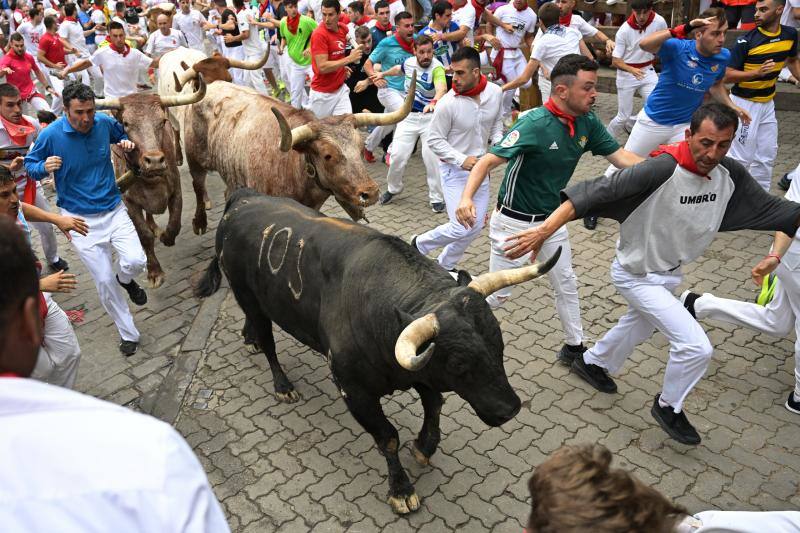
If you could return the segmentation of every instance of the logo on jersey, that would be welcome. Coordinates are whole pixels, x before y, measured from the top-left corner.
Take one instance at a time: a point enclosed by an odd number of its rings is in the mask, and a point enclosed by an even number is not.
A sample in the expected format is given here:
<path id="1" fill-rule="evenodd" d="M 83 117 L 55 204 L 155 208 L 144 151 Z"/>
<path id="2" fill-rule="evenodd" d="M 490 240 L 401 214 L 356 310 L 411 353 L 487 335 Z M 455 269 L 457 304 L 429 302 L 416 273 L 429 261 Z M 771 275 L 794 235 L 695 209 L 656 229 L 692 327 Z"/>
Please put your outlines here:
<path id="1" fill-rule="evenodd" d="M 696 68 L 697 66 L 697 62 L 691 59 L 690 58 L 687 62 L 687 66 L 692 69 Z"/>
<path id="2" fill-rule="evenodd" d="M 428 73 L 422 73 L 421 78 L 420 76 L 421 81 L 428 81 Z"/>
<path id="3" fill-rule="evenodd" d="M 553 150 L 558 150 L 559 148 L 556 142 L 554 140 L 553 142 L 548 149 Z"/>
<path id="4" fill-rule="evenodd" d="M 680 204 L 696 204 L 703 203 L 712 202 L 716 201 L 717 196 L 714 192 L 710 194 L 706 194 L 689 196 L 680 196 Z"/>
<path id="5" fill-rule="evenodd" d="M 692 75 L 692 82 L 694 85 L 698 85 L 702 84 L 703 80 L 703 75 L 699 73 Z"/>
<path id="6" fill-rule="evenodd" d="M 582 147 L 580 148 L 584 148 L 587 142 L 588 142 L 588 138 L 585 136 L 581 136 L 578 142 L 578 144 Z"/>
<path id="7" fill-rule="evenodd" d="M 509 133 L 503 140 L 500 144 L 501 147 L 508 148 L 512 146 L 516 143 L 520 136 L 519 130 L 514 130 Z"/>
<path id="8" fill-rule="evenodd" d="M 719 64 L 714 64 L 710 69 L 711 71 L 715 73 L 719 68 Z"/>

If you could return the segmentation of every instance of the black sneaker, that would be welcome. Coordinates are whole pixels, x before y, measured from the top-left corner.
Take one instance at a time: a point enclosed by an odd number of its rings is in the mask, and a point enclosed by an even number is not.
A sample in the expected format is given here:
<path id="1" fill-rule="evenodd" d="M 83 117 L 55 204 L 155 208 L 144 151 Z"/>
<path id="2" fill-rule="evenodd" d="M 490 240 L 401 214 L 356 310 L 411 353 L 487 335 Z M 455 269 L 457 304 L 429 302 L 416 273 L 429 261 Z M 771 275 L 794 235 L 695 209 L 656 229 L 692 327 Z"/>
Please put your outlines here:
<path id="1" fill-rule="evenodd" d="M 680 295 L 680 300 L 683 305 L 691 315 L 693 317 L 697 319 L 694 306 L 696 301 L 700 296 L 699 294 L 686 290 Z"/>
<path id="2" fill-rule="evenodd" d="M 592 230 L 596 229 L 598 222 L 598 217 L 596 216 L 587 216 L 585 217 L 584 218 L 584 225 L 586 229 Z"/>
<path id="3" fill-rule="evenodd" d="M 786 409 L 795 414 L 800 414 L 800 402 L 796 401 L 793 392 L 791 392 L 785 404 Z"/>
<path id="4" fill-rule="evenodd" d="M 651 411 L 651 413 L 660 426 L 674 439 L 683 444 L 692 445 L 696 445 L 701 442 L 701 438 L 695 429 L 688 420 L 684 412 L 675 413 L 671 406 L 661 407 L 659 403 L 660 394 L 656 394 Z"/>
<path id="5" fill-rule="evenodd" d="M 394 194 L 389 192 L 390 191 L 385 191 L 380 197 L 379 202 L 381 205 L 385 205 L 391 203 L 392 200 L 395 195 Z"/>
<path id="6" fill-rule="evenodd" d="M 413 235 L 410 242 L 411 246 L 417 251 L 419 252 L 419 250 L 417 246 L 417 239 L 418 235 Z"/>
<path id="7" fill-rule="evenodd" d="M 790 187 L 791 183 L 791 179 L 788 178 L 788 173 L 784 174 L 777 184 L 777 186 L 782 190 L 787 192 Z"/>
<path id="8" fill-rule="evenodd" d="M 599 391 L 606 393 L 613 393 L 617 392 L 617 386 L 616 384 L 605 369 L 597 365 L 585 363 L 583 356 L 574 358 L 570 368 L 580 377 Z"/>
<path id="9" fill-rule="evenodd" d="M 143 289 L 137 284 L 135 280 L 132 280 L 127 284 L 122 283 L 117 276 L 117 280 L 120 285 L 126 290 L 132 302 L 137 305 L 141 306 L 147 303 L 147 295 L 144 289 Z"/>
<path id="10" fill-rule="evenodd" d="M 583 354 L 587 349 L 583 344 L 576 346 L 564 344 L 558 353 L 557 356 L 558 361 L 567 366 L 571 366 L 576 357 Z"/>
<path id="11" fill-rule="evenodd" d="M 136 353 L 138 346 L 138 342 L 131 341 L 121 340 L 119 347 L 120 352 L 125 356 L 128 357 Z"/>
<path id="12" fill-rule="evenodd" d="M 445 204 L 442 202 L 433 202 L 435 203 L 431 203 L 431 208 L 434 213 L 441 213 L 445 211 Z"/>
<path id="13" fill-rule="evenodd" d="M 50 269 L 54 272 L 65 271 L 69 271 L 69 265 L 67 261 L 60 257 L 56 262 L 50 264 Z"/>

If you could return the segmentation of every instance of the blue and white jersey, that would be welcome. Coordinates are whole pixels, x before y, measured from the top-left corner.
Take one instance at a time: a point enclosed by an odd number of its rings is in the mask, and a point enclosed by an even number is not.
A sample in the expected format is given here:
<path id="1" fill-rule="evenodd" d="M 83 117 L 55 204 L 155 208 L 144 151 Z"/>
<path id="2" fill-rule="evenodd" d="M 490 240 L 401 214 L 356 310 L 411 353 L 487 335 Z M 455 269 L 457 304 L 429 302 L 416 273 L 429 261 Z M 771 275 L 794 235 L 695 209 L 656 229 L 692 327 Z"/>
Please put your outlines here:
<path id="1" fill-rule="evenodd" d="M 417 81 L 414 102 L 412 108 L 412 112 L 422 112 L 434 97 L 436 93 L 435 82 L 446 83 L 445 76 L 444 67 L 436 58 L 432 59 L 431 64 L 426 68 L 419 67 L 416 57 L 412 56 L 403 62 L 401 69 L 405 76 L 405 93 L 409 88 L 415 71 L 417 74 Z"/>
<path id="2" fill-rule="evenodd" d="M 705 94 L 712 85 L 723 78 L 731 55 L 729 49 L 723 48 L 720 53 L 707 57 L 700 55 L 696 47 L 696 41 L 670 38 L 662 46 L 659 52 L 662 70 L 656 87 L 646 101 L 645 112 L 656 123 L 664 125 L 675 125 L 689 123 L 693 113 L 702 103 Z"/>
<path id="3" fill-rule="evenodd" d="M 434 43 L 434 54 L 436 59 L 446 68 L 450 65 L 452 56 L 459 46 L 458 41 L 450 41 L 440 40 Z M 432 36 L 440 32 L 428 25 L 419 31 L 419 35 L 427 35 Z M 451 21 L 449 27 L 443 33 L 450 33 L 458 31 L 459 27 L 455 22 Z"/>

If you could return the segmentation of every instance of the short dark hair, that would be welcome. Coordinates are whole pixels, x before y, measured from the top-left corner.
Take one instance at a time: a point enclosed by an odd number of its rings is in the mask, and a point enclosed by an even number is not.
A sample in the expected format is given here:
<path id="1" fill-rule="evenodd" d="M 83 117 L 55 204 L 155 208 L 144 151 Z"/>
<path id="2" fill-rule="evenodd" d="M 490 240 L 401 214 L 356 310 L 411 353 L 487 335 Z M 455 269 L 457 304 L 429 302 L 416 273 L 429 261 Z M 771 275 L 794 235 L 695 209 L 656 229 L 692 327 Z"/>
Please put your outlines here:
<path id="1" fill-rule="evenodd" d="M 561 82 L 568 86 L 572 83 L 572 79 L 577 75 L 579 71 L 586 71 L 595 72 L 600 68 L 597 62 L 580 54 L 567 54 L 560 59 L 556 64 L 553 69 L 550 76 L 552 85 L 554 86 L 559 83 L 559 78 L 570 78 Z"/>
<path id="2" fill-rule="evenodd" d="M 348 8 L 362 15 L 364 14 L 364 4 L 358 1 L 352 1 L 348 6 Z"/>
<path id="3" fill-rule="evenodd" d="M 77 6 L 73 3 L 68 3 L 64 5 L 64 12 L 65 16 L 70 16 L 70 17 L 75 15 L 77 8 Z"/>
<path id="4" fill-rule="evenodd" d="M 57 18 L 51 15 L 49 15 L 44 18 L 44 25 L 47 30 L 57 27 Z"/>
<path id="5" fill-rule="evenodd" d="M 654 4 L 652 0 L 632 0 L 629 4 L 632 10 L 640 11 L 641 10 L 647 10 L 652 9 Z"/>
<path id="6" fill-rule="evenodd" d="M 24 43 L 24 39 L 23 37 L 20 33 L 16 32 L 12 34 L 11 35 L 9 38 L 10 41 L 23 41 Z"/>
<path id="7" fill-rule="evenodd" d="M 727 21 L 724 9 L 716 7 L 712 7 L 705 10 L 701 13 L 698 18 L 712 18 L 717 20 L 717 28 Z"/>
<path id="8" fill-rule="evenodd" d="M 10 182 L 15 182 L 15 176 L 11 173 L 9 169 L 2 165 L 0 165 L 0 183 L 3 184 Z M 0 218 L 4 218 L 2 215 Z"/>
<path id="9" fill-rule="evenodd" d="M 321 6 L 321 8 L 331 8 L 335 9 L 336 13 L 340 13 L 341 6 L 339 2 L 339 0 L 323 0 Z"/>
<path id="10" fill-rule="evenodd" d="M 2 83 L 0 86 L 0 98 L 5 97 L 15 97 L 20 96 L 20 92 L 17 87 L 9 83 Z"/>
<path id="11" fill-rule="evenodd" d="M 124 32 L 124 27 L 120 22 L 116 21 L 111 21 L 108 26 L 109 33 L 112 30 L 123 30 Z"/>
<path id="12" fill-rule="evenodd" d="M 480 57 L 478 52 L 472 47 L 463 46 L 457 49 L 453 54 L 451 58 L 451 63 L 466 60 L 470 62 L 472 68 L 480 68 Z"/>
<path id="13" fill-rule="evenodd" d="M 115 4 L 115 11 L 119 12 L 120 11 L 124 11 L 126 6 L 124 1 L 117 1 Z"/>
<path id="14" fill-rule="evenodd" d="M 41 110 L 37 112 L 37 120 L 42 124 L 50 124 L 57 120 L 57 116 L 53 112 L 45 110 Z"/>
<path id="15" fill-rule="evenodd" d="M 238 9 L 242 8 L 244 5 L 244 0 L 232 0 L 233 6 L 237 8 Z"/>
<path id="16" fill-rule="evenodd" d="M 63 108 L 69 108 L 71 101 L 76 99 L 82 101 L 86 101 L 90 100 L 94 101 L 95 95 L 91 87 L 76 81 L 66 84 L 62 92 Z"/>
<path id="17" fill-rule="evenodd" d="M 369 27 L 365 25 L 355 27 L 354 35 L 356 39 L 365 39 L 371 35 L 371 31 Z"/>
<path id="18" fill-rule="evenodd" d="M 387 10 L 390 6 L 388 0 L 379 0 L 375 5 L 373 10 L 377 13 L 378 10 L 383 8 L 387 8 Z"/>
<path id="19" fill-rule="evenodd" d="M 558 23 L 560 15 L 559 7 L 552 2 L 547 2 L 540 7 L 538 11 L 538 16 L 543 26 L 546 28 Z"/>
<path id="20" fill-rule="evenodd" d="M 298 0 L 284 0 L 284 6 L 290 5 L 297 6 L 298 4 Z"/>
<path id="21" fill-rule="evenodd" d="M 3 259 L 0 264 L 0 309 L 0 348 L 6 344 L 6 336 L 14 333 L 8 329 L 9 318 L 19 311 L 24 302 L 29 298 L 38 298 L 39 282 L 36 261 L 32 249 L 23 233 L 17 226 L 15 222 L 4 215 L 0 220 L 0 255 Z"/>
<path id="22" fill-rule="evenodd" d="M 28 13 L 29 18 L 32 19 L 40 14 L 40 10 L 37 8 L 34 7 L 30 9 Z"/>
<path id="23" fill-rule="evenodd" d="M 701 105 L 692 115 L 690 125 L 690 132 L 693 134 L 698 131 L 703 121 L 707 119 L 711 120 L 717 129 L 722 130 L 730 128 L 737 129 L 739 121 L 738 117 L 735 111 L 727 105 L 716 102 L 711 102 Z"/>
<path id="24" fill-rule="evenodd" d="M 433 45 L 433 41 L 431 37 L 429 35 L 423 34 L 419 34 L 414 41 L 414 45 L 415 47 L 419 47 L 428 44 Z"/>
<path id="25" fill-rule="evenodd" d="M 396 25 L 398 24 L 400 20 L 410 19 L 414 18 L 412 14 L 410 12 L 406 11 L 402 11 L 396 14 L 394 18 L 394 24 Z"/>
<path id="26" fill-rule="evenodd" d="M 431 17 L 436 18 L 436 16 L 444 16 L 447 10 L 452 10 L 452 6 L 448 2 L 440 1 L 434 3 L 432 7 L 431 13 Z"/>

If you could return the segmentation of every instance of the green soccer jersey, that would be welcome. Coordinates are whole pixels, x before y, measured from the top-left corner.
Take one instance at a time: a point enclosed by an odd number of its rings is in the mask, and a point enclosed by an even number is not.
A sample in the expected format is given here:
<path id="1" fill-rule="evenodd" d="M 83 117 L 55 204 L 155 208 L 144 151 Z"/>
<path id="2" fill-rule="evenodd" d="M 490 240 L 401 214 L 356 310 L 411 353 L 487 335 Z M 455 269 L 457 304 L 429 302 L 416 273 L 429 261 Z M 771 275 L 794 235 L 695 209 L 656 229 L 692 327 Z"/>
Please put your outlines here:
<path id="1" fill-rule="evenodd" d="M 523 115 L 499 143 L 490 148 L 491 153 L 508 160 L 504 178 L 499 191 L 498 203 L 522 213 L 550 215 L 560 204 L 560 192 L 569 181 L 582 154 L 590 150 L 594 155 L 607 156 L 619 149 L 619 145 L 608 133 L 605 127 L 593 112 L 577 117 L 575 123 L 575 136 L 570 138 L 568 127 L 542 106 Z"/>
<path id="2" fill-rule="evenodd" d="M 317 26 L 316 20 L 301 14 L 298 25 L 297 32 L 293 34 L 289 31 L 286 16 L 281 20 L 280 27 L 280 35 L 286 42 L 286 50 L 293 61 L 300 66 L 306 66 L 311 64 L 310 54 L 307 58 L 303 53 L 309 46 L 311 34 Z"/>

